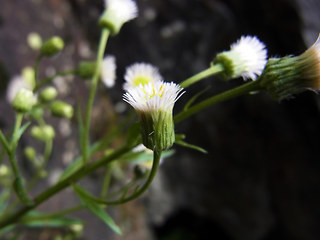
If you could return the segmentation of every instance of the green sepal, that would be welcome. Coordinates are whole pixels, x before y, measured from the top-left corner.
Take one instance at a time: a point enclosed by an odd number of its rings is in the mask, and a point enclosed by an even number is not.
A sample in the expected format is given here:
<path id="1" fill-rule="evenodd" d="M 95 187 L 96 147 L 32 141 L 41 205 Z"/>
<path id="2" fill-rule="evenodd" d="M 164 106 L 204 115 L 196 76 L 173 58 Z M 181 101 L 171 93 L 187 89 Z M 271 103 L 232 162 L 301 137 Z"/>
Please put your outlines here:
<path id="1" fill-rule="evenodd" d="M 122 234 L 121 229 L 116 224 L 114 221 L 105 210 L 101 207 L 99 203 L 95 202 L 92 198 L 90 193 L 88 192 L 83 188 L 78 185 L 74 184 L 73 187 L 74 190 L 78 196 L 82 204 L 90 211 L 101 220 L 106 224 L 116 233 L 120 235 Z"/>

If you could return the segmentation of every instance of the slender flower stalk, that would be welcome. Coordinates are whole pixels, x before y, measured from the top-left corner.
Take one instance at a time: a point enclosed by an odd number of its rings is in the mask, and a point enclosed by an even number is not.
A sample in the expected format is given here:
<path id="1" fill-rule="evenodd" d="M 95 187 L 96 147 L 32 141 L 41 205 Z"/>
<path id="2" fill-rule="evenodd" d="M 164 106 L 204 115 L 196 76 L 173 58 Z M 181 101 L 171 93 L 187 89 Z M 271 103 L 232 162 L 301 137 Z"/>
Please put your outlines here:
<path id="1" fill-rule="evenodd" d="M 126 91 L 132 88 L 139 86 L 140 84 L 144 85 L 150 83 L 154 83 L 158 82 L 163 81 L 163 79 L 159 72 L 158 68 L 148 63 L 136 63 L 126 68 L 126 70 L 124 78 L 126 82 L 125 83 L 123 87 Z"/>
<path id="2" fill-rule="evenodd" d="M 91 116 L 93 105 L 94 100 L 98 83 L 101 70 L 101 66 L 104 53 L 107 42 L 109 35 L 109 30 L 107 29 L 103 29 L 101 35 L 98 52 L 97 56 L 96 67 L 94 75 L 91 82 L 91 86 L 87 106 L 86 116 L 84 124 L 84 130 L 83 135 L 81 140 L 82 144 L 83 156 L 83 161 L 85 165 L 88 161 L 89 151 L 88 153 L 89 141 L 89 132 L 91 120 Z"/>
<path id="3" fill-rule="evenodd" d="M 232 44 L 229 51 L 225 51 L 217 55 L 214 61 L 214 64 L 219 64 L 223 65 L 224 70 L 220 74 L 221 77 L 225 79 L 229 79 L 241 77 L 245 80 L 249 79 L 256 80 L 263 70 L 267 61 L 267 51 L 265 45 L 259 41 L 257 37 L 247 36 L 242 36 L 237 42 Z"/>
<path id="4" fill-rule="evenodd" d="M 150 83 L 143 85 L 141 84 L 137 87 L 129 89 L 128 92 L 124 94 L 123 99 L 133 107 L 137 112 L 141 122 L 141 132 L 143 145 L 152 150 L 162 151 L 171 147 L 175 140 L 174 127 L 172 115 L 174 104 L 180 97 L 183 93 L 181 87 L 174 83 L 168 83 L 160 81 L 161 82 Z"/>

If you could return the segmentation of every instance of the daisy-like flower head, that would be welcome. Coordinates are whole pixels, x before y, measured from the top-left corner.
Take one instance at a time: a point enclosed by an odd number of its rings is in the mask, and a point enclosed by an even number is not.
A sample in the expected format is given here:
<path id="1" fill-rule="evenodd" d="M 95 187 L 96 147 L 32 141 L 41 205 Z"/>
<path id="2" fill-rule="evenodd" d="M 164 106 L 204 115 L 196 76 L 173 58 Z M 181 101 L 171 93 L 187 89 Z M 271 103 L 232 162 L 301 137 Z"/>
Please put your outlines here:
<path id="1" fill-rule="evenodd" d="M 130 89 L 130 88 L 139 86 L 140 84 L 144 85 L 150 83 L 154 83 L 158 82 L 163 81 L 162 77 L 159 72 L 158 68 L 148 63 L 136 63 L 132 65 L 128 67 L 127 67 L 124 78 L 126 82 L 123 87 L 125 91 L 126 90 Z"/>
<path id="2" fill-rule="evenodd" d="M 320 89 L 320 41 L 318 36 L 317 41 L 308 49 L 305 52 L 298 56 L 286 56 L 282 58 L 270 58 L 259 80 L 261 82 L 261 86 L 274 98 L 278 100 L 287 99 L 292 97 L 292 95 L 298 94 L 306 90 L 310 90 L 318 92 Z"/>
<path id="3" fill-rule="evenodd" d="M 116 66 L 115 57 L 111 55 L 109 55 L 105 57 L 102 62 L 102 67 L 101 71 L 102 79 L 103 82 L 107 88 L 111 88 L 115 85 L 116 73 Z"/>
<path id="4" fill-rule="evenodd" d="M 229 51 L 222 52 L 216 56 L 214 63 L 223 65 L 224 70 L 221 75 L 221 76 L 226 79 L 236 78 L 241 76 L 245 80 L 249 79 L 256 80 L 258 76 L 260 76 L 264 68 L 267 61 L 267 51 L 265 46 L 257 37 L 249 36 L 242 36 L 237 42 L 232 44 Z"/>
<path id="5" fill-rule="evenodd" d="M 120 30 L 123 24 L 137 17 L 138 13 L 138 8 L 134 0 L 105 0 L 105 3 L 106 9 L 101 18 L 99 23 L 101 27 L 104 27 L 109 29 L 112 34 L 117 34 Z"/>
<path id="6" fill-rule="evenodd" d="M 133 107 L 134 107 L 138 114 L 140 119 L 142 140 L 143 144 L 148 148 L 152 150 L 166 150 L 173 145 L 175 138 L 172 111 L 175 103 L 179 97 L 183 94 L 182 89 L 180 86 L 174 83 L 168 83 L 161 81 L 153 83 L 149 83 L 144 85 L 141 84 L 137 87 L 131 88 L 124 94 L 123 99 Z"/>

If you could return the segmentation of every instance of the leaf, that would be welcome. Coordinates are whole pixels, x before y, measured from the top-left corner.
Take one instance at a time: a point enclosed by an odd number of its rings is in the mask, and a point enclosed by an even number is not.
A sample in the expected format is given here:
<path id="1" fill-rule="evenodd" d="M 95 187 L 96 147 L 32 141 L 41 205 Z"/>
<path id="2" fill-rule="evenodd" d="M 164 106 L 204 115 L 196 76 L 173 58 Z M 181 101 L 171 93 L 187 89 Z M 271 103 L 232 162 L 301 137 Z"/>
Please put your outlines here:
<path id="1" fill-rule="evenodd" d="M 81 168 L 83 165 L 82 157 L 78 157 L 76 160 L 67 167 L 60 177 L 58 181 L 61 181 L 65 179 Z"/>
<path id="2" fill-rule="evenodd" d="M 10 155 L 11 150 L 8 142 L 5 136 L 4 135 L 0 129 L 0 140 L 8 155 L 9 153 Z"/>
<path id="3" fill-rule="evenodd" d="M 23 181 L 21 177 L 18 177 L 14 179 L 13 185 L 14 189 L 18 197 L 21 202 L 28 206 L 30 206 L 34 203 L 33 202 L 28 195 L 24 186 Z"/>
<path id="4" fill-rule="evenodd" d="M 8 204 L 8 200 L 10 196 L 10 189 L 5 189 L 1 192 L 0 197 L 0 216 L 1 214 L 6 208 Z"/>
<path id="5" fill-rule="evenodd" d="M 10 225 L 4 228 L 0 229 L 0 237 L 13 230 L 16 226 L 17 225 Z"/>
<path id="6" fill-rule="evenodd" d="M 17 132 L 17 134 L 16 134 L 14 139 L 12 139 L 13 148 L 14 150 L 17 143 L 21 137 L 22 135 L 26 130 L 29 127 L 30 123 L 31 122 L 28 122 L 24 124 Z"/>
<path id="7" fill-rule="evenodd" d="M 190 99 L 185 105 L 183 111 L 186 111 L 199 97 L 207 91 L 210 87 L 208 87 L 203 90 L 199 92 Z"/>
<path id="8" fill-rule="evenodd" d="M 122 234 L 121 230 L 116 224 L 106 211 L 96 202 L 93 200 L 91 194 L 84 189 L 79 186 L 74 184 L 73 187 L 74 190 L 80 199 L 83 205 L 106 224 L 115 232 L 120 235 Z"/>
<path id="9" fill-rule="evenodd" d="M 182 140 L 176 140 L 175 143 L 181 146 L 188 148 L 193 149 L 206 154 L 207 152 L 206 150 L 198 146 L 187 143 Z"/>

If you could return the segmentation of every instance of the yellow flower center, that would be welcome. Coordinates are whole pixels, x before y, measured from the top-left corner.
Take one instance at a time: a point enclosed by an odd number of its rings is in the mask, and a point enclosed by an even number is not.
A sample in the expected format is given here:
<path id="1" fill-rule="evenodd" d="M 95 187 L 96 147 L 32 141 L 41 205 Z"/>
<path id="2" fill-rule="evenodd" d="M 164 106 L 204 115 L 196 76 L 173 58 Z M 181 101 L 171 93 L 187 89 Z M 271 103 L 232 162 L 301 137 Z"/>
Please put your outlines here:
<path id="1" fill-rule="evenodd" d="M 139 86 L 140 84 L 144 85 L 148 84 L 151 80 L 150 78 L 146 76 L 140 75 L 141 76 L 137 76 L 134 80 L 134 82 L 133 80 L 135 86 Z"/>

